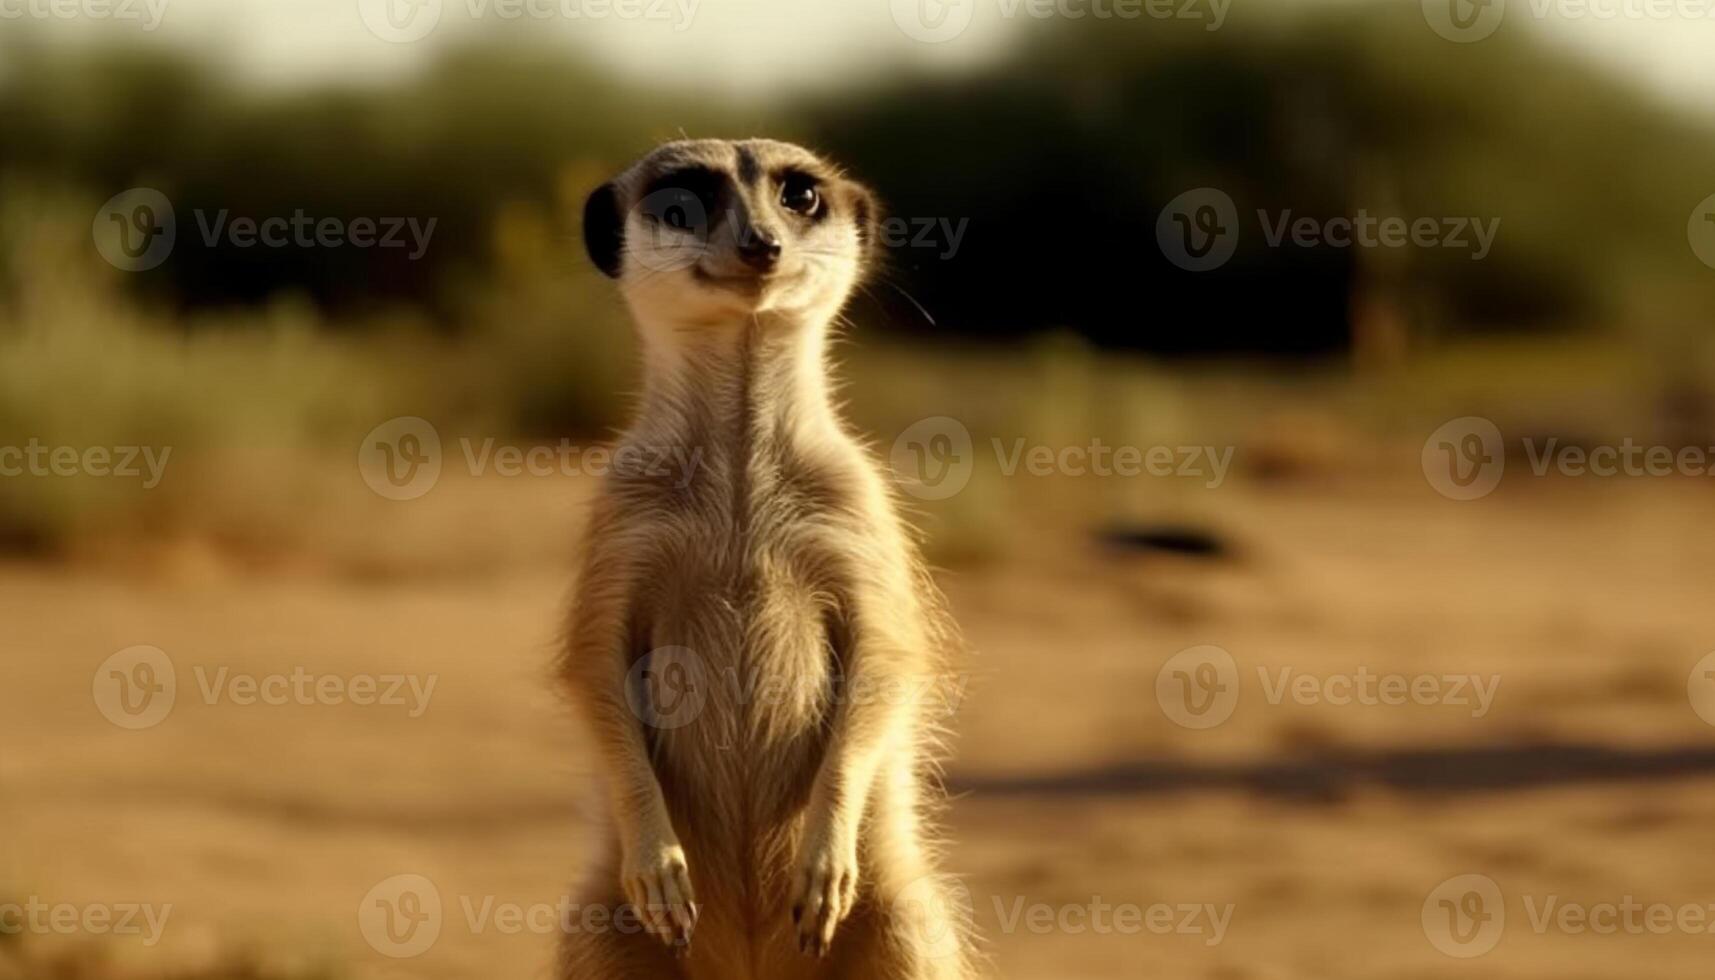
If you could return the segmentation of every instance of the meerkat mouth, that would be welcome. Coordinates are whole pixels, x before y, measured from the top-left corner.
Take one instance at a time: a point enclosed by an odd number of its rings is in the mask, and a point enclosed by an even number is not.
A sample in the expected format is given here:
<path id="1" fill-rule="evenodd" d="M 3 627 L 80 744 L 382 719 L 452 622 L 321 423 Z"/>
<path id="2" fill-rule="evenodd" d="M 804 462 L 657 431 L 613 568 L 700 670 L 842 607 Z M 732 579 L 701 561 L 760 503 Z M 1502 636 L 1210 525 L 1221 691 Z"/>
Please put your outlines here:
<path id="1" fill-rule="evenodd" d="M 789 270 L 764 273 L 742 273 L 729 275 L 712 273 L 699 264 L 692 267 L 693 277 L 701 284 L 712 287 L 749 295 L 761 292 L 763 289 L 799 278 L 804 270 Z"/>

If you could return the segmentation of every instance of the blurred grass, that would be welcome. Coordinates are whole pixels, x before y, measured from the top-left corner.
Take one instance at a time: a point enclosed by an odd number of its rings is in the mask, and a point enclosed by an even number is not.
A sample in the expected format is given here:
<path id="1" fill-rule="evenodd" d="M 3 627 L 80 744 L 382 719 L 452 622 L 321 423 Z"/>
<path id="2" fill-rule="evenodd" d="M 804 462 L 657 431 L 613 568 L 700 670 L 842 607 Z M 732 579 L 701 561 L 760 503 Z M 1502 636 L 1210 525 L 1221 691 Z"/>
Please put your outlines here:
<path id="1" fill-rule="evenodd" d="M 160 487 L 140 493 L 139 481 L 85 477 L 29 477 L 0 480 L 0 548 L 38 554 L 61 553 L 81 540 L 204 535 L 265 545 L 304 519 L 297 505 L 316 495 L 325 461 L 344 467 L 366 432 L 390 418 L 410 414 L 430 419 L 448 435 L 599 437 L 620 419 L 630 368 L 629 341 L 614 299 L 597 315 L 596 286 L 559 251 L 567 234 L 542 213 L 518 209 L 498 220 L 493 247 L 504 255 L 505 278 L 467 290 L 460 300 L 467 326 L 455 337 L 437 335 L 406 311 L 379 315 L 360 329 L 326 320 L 309 303 L 282 296 L 265 307 L 183 315 L 138 303 L 121 289 L 124 274 L 102 264 L 88 246 L 86 222 L 95 205 L 71 192 L 13 185 L 0 188 L 0 266 L 15 271 L 0 307 L 0 447 L 149 447 L 172 453 Z"/>

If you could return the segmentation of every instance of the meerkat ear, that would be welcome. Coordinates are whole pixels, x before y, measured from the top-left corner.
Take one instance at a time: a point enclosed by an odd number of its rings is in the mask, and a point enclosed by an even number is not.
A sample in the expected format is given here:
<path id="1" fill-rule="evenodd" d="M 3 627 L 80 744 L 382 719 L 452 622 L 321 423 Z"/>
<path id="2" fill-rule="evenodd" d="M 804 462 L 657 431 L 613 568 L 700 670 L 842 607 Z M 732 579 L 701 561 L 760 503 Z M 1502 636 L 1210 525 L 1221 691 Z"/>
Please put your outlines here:
<path id="1" fill-rule="evenodd" d="M 618 278 L 621 271 L 621 254 L 624 242 L 624 219 L 620 209 L 617 190 L 611 182 L 599 187 L 591 193 L 585 204 L 583 219 L 583 235 L 587 253 L 598 269 L 611 278 Z"/>

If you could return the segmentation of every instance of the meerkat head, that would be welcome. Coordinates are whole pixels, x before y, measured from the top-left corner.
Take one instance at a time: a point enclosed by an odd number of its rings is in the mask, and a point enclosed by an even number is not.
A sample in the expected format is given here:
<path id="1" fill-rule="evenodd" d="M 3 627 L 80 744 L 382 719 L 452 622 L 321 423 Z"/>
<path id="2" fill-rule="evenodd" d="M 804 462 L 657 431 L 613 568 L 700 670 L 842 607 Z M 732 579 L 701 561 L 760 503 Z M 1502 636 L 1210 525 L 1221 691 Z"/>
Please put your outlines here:
<path id="1" fill-rule="evenodd" d="M 585 245 L 594 264 L 617 282 L 639 321 L 687 326 L 733 322 L 771 312 L 807 317 L 833 314 L 860 280 L 873 252 L 878 218 L 874 195 L 822 158 L 796 145 L 770 140 L 693 140 L 665 144 L 592 193 L 584 209 Z"/>

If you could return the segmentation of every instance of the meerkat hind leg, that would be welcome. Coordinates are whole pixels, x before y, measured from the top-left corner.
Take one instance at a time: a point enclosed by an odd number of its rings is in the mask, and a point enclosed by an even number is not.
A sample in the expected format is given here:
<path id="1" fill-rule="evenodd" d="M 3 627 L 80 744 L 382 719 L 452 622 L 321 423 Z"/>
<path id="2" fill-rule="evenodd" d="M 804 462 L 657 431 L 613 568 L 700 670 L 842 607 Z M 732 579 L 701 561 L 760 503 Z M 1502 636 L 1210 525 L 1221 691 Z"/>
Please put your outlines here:
<path id="1" fill-rule="evenodd" d="M 681 966 L 670 949 L 645 930 L 625 931 L 609 928 L 600 930 L 568 932 L 562 941 L 560 980 L 673 980 L 684 976 Z M 618 905 L 603 902 L 611 908 Z"/>
<path id="2" fill-rule="evenodd" d="M 881 908 L 867 901 L 859 904 L 836 938 L 829 957 L 829 980 L 968 980 L 964 962 L 956 952 L 933 942 L 926 942 L 922 930 L 953 929 L 953 923 L 925 923 L 921 918 L 901 916 L 898 910 Z"/>
<path id="3" fill-rule="evenodd" d="M 559 980 L 678 980 L 686 975 L 681 962 L 658 937 L 650 933 L 628 909 L 629 903 L 621 890 L 607 883 L 617 880 L 617 855 L 610 854 L 601 861 L 602 872 L 582 888 L 576 908 L 580 910 L 602 909 L 606 914 L 599 918 L 580 916 L 562 924 L 565 930 L 561 943 Z"/>

